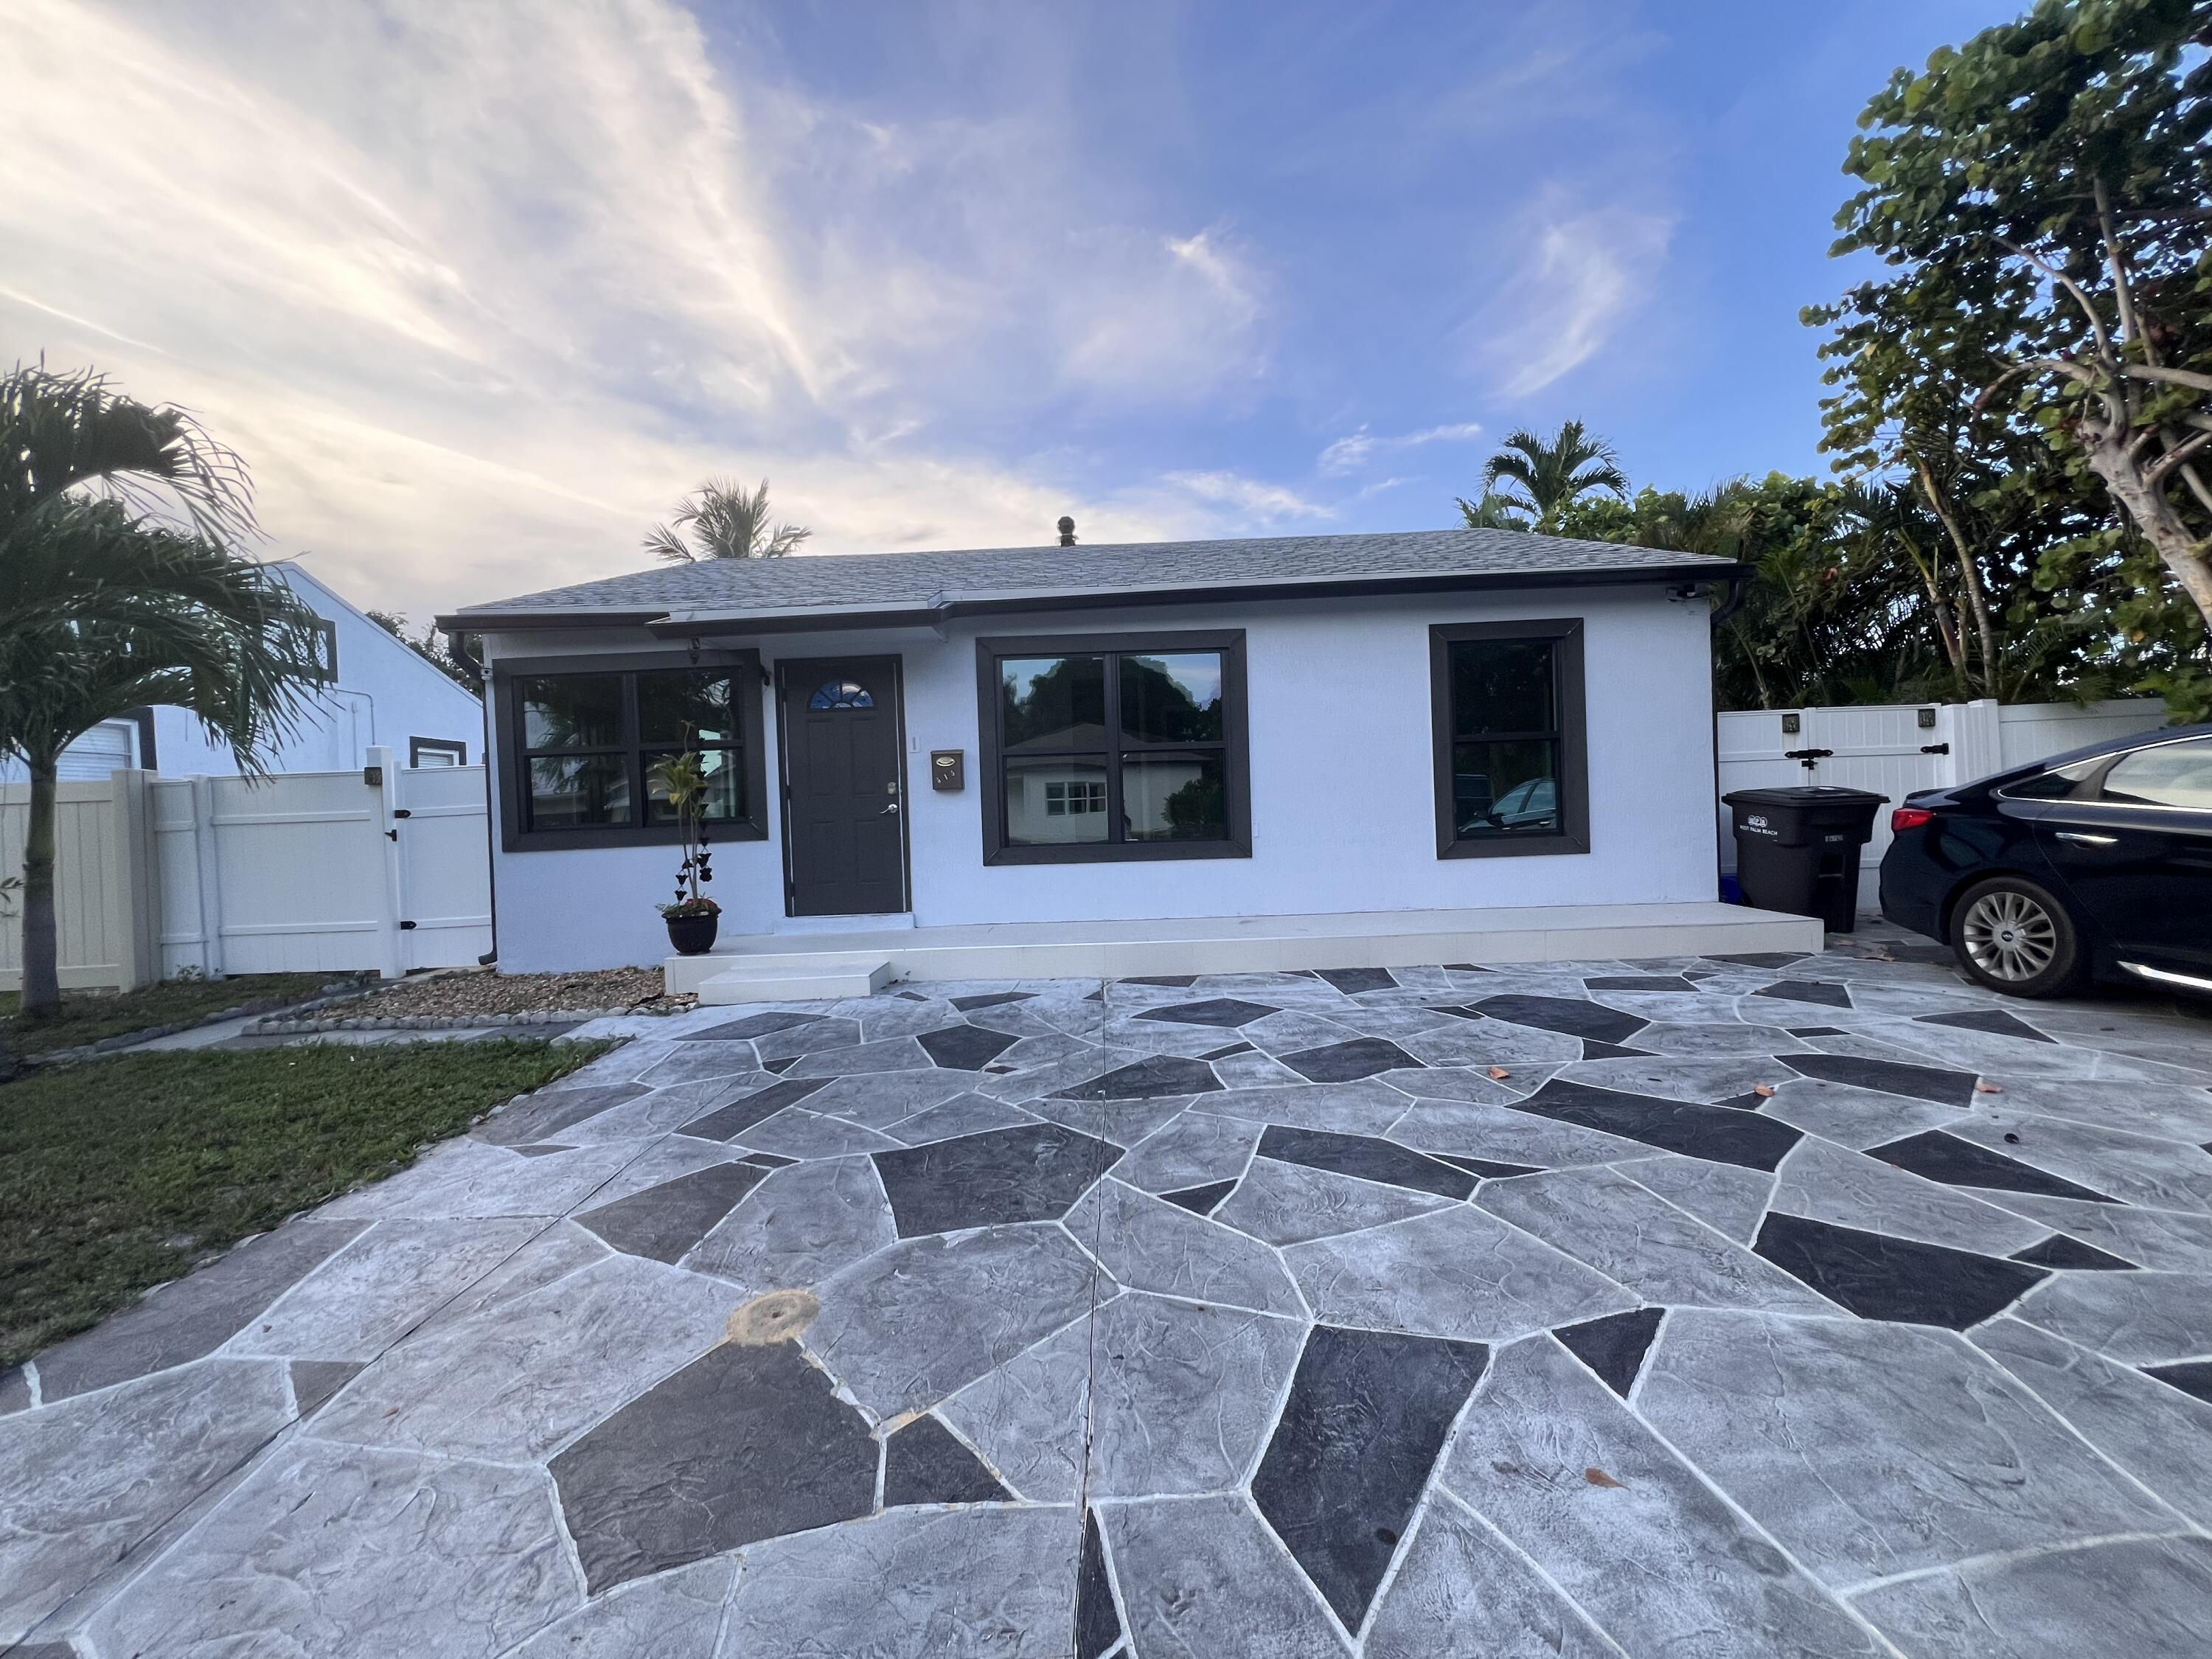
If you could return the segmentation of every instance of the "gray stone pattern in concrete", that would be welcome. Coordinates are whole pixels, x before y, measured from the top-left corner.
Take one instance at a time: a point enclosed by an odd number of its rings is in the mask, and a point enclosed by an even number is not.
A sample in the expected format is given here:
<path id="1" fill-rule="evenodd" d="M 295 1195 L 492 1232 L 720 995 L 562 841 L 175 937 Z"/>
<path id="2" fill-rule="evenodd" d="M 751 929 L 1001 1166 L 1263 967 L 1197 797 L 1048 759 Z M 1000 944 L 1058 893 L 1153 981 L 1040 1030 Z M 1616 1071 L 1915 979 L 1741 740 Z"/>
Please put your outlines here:
<path id="1" fill-rule="evenodd" d="M 840 1004 L 703 1010 L 673 1018 L 384 1182 L 300 1218 L 0 1381 L 0 1647 L 94 1659 L 152 1653 L 1009 1656 L 1906 1655 L 2202 1652 L 2212 1575 L 2212 1020 L 2149 1004 L 2004 1004 L 1935 963 L 1855 954 L 917 987 Z"/>

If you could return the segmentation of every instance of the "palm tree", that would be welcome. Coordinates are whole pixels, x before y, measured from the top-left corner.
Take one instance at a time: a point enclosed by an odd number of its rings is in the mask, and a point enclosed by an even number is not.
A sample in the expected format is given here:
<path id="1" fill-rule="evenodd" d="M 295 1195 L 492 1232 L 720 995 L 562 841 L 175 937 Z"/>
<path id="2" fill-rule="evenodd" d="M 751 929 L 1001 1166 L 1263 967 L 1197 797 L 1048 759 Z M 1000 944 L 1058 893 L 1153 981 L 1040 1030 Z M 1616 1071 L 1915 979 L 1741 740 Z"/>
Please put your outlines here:
<path id="1" fill-rule="evenodd" d="M 280 580 L 228 550 L 222 538 L 252 530 L 250 485 L 241 462 L 177 410 L 149 406 L 113 392 L 97 373 L 50 374 L 42 365 L 0 378 L 0 750 L 23 760 L 31 781 L 22 878 L 22 1012 L 36 1018 L 58 1008 L 54 881 L 56 769 L 62 749 L 100 721 L 148 702 L 184 705 L 230 744 L 244 771 L 262 770 L 266 746 L 292 727 L 312 696 L 320 666 L 316 619 Z M 184 526 L 155 520 L 155 507 L 177 513 Z"/>
<path id="2" fill-rule="evenodd" d="M 1513 431 L 1486 465 L 1482 481 L 1483 497 L 1477 504 L 1461 498 L 1458 504 L 1470 526 L 1528 528 L 1541 524 L 1564 507 L 1592 491 L 1604 490 L 1626 499 L 1629 483 L 1611 446 L 1587 434 L 1582 422 L 1569 420 L 1549 441 L 1524 428 Z M 1517 514 L 1525 522 L 1511 524 L 1510 515 Z"/>
<path id="3" fill-rule="evenodd" d="M 711 480 L 678 503 L 673 514 L 674 526 L 656 526 L 643 541 L 647 550 L 672 562 L 690 562 L 706 559 L 740 559 L 783 556 L 793 552 L 812 534 L 809 528 L 782 523 L 769 527 L 768 481 L 764 478 L 756 491 L 749 493 L 732 480 Z M 689 529 L 690 541 L 680 532 Z"/>
<path id="4" fill-rule="evenodd" d="M 1465 498 L 1456 498 L 1467 527 L 1477 529 L 1504 529 L 1526 531 L 1535 527 L 1528 515 L 1518 507 L 1511 498 L 1486 490 L 1478 501 L 1471 501 Z"/>
<path id="5" fill-rule="evenodd" d="M 1748 545 L 1756 526 L 1756 498 L 1743 478 L 1719 482 L 1699 492 L 1679 497 L 1662 498 L 1657 510 L 1638 524 L 1636 539 L 1641 545 L 1736 560 L 1751 557 Z"/>

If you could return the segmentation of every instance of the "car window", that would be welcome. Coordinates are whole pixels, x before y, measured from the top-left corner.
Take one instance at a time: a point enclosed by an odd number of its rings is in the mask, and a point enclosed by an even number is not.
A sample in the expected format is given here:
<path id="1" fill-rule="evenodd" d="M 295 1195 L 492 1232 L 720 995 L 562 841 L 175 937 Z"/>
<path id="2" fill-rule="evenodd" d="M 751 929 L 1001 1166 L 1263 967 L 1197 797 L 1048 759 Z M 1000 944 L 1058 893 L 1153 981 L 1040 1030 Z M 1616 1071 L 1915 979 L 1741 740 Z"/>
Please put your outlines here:
<path id="1" fill-rule="evenodd" d="M 2164 744 L 2130 753 L 2114 764 L 2106 776 L 2101 793 L 2103 800 L 2124 804 L 2145 804 L 2212 811 L 2212 738 Z"/>
<path id="2" fill-rule="evenodd" d="M 2078 786 L 2102 763 L 2101 759 L 2094 759 L 2029 777 L 2003 787 L 1999 793 L 2006 798 L 2038 799 L 2063 799 L 2072 794 Z"/>

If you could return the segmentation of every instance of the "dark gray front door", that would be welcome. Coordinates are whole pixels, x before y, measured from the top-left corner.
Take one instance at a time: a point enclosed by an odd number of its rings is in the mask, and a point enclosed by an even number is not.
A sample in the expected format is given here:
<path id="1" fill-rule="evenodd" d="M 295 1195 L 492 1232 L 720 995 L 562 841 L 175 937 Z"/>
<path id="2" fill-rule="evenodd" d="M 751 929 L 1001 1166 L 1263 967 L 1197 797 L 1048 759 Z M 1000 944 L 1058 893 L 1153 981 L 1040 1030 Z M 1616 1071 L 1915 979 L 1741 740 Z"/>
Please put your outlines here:
<path id="1" fill-rule="evenodd" d="M 780 665 L 788 908 L 794 916 L 899 913 L 906 908 L 898 662 L 891 657 L 787 661 Z"/>

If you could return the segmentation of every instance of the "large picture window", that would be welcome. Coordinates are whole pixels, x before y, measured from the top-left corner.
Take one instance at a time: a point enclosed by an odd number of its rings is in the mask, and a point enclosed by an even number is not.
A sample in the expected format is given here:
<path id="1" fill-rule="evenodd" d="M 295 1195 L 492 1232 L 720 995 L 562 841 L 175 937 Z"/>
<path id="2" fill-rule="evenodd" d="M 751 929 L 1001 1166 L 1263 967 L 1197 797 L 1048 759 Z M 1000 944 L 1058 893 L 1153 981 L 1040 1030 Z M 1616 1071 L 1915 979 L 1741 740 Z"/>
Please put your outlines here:
<path id="1" fill-rule="evenodd" d="M 1581 623 L 1576 619 L 1439 626 L 1431 629 L 1438 851 L 1441 857 L 1580 853 L 1589 851 Z"/>
<path id="2" fill-rule="evenodd" d="M 1249 848 L 1243 634 L 1208 633 L 986 640 L 979 642 L 979 690 L 983 757 L 981 779 L 986 860 L 994 864 L 1248 856 Z"/>
<path id="3" fill-rule="evenodd" d="M 654 657 L 617 669 L 602 659 L 566 662 L 556 659 L 502 665 L 498 684 L 506 741 L 501 757 L 507 845 L 514 848 L 672 842 L 680 838 L 677 815 L 653 776 L 659 763 L 688 750 L 699 754 L 708 782 L 703 816 L 710 831 L 732 839 L 765 836 L 759 730 L 759 668 L 753 653 L 722 653 L 714 663 Z"/>

